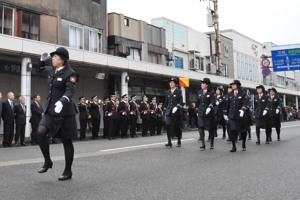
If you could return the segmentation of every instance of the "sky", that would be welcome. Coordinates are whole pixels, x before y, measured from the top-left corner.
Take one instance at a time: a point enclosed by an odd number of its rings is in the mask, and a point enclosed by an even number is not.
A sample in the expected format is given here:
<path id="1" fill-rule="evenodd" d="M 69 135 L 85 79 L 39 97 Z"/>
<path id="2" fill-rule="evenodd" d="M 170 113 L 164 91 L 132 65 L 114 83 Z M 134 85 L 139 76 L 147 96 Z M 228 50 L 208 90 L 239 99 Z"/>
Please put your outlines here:
<path id="1" fill-rule="evenodd" d="M 261 43 L 266 42 L 272 42 L 277 45 L 300 44 L 300 0 L 218 0 L 220 30 L 232 29 Z M 150 0 L 107 0 L 107 4 L 108 13 L 112 12 L 119 13 L 132 18 L 144 21 L 151 24 L 151 18 L 164 17 L 180 23 L 201 32 L 205 32 L 214 31 L 214 29 L 207 27 L 206 17 L 207 9 L 209 6 L 209 1 L 205 0 Z M 210 3 L 212 10 L 213 8 L 213 3 Z"/>

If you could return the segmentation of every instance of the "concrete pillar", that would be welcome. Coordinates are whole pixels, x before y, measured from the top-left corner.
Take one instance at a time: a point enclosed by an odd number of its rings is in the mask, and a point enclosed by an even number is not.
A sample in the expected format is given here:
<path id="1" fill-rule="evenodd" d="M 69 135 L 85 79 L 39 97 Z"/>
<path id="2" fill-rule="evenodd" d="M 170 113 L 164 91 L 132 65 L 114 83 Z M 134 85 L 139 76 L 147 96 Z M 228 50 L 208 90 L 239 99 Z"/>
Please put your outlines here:
<path id="1" fill-rule="evenodd" d="M 120 96 L 125 95 L 123 94 L 128 94 L 128 82 L 127 78 L 129 78 L 128 73 L 126 72 L 122 72 L 121 77 L 121 92 Z"/>
<path id="2" fill-rule="evenodd" d="M 183 99 L 183 103 L 186 103 L 186 91 L 185 87 L 181 86 L 182 95 Z"/>
<path id="3" fill-rule="evenodd" d="M 26 138 L 30 137 L 31 129 L 31 125 L 29 122 L 30 117 L 31 115 L 31 111 L 30 107 L 31 103 L 31 71 L 28 71 L 27 69 L 28 63 L 31 63 L 31 59 L 27 57 L 23 57 L 22 59 L 21 72 L 21 95 L 25 97 L 26 99 L 27 110 L 26 115 L 26 125 L 25 136 Z"/>
<path id="4" fill-rule="evenodd" d="M 295 97 L 296 110 L 298 111 L 298 96 Z"/>
<path id="5" fill-rule="evenodd" d="M 286 107 L 286 95 L 283 95 L 283 107 Z"/>

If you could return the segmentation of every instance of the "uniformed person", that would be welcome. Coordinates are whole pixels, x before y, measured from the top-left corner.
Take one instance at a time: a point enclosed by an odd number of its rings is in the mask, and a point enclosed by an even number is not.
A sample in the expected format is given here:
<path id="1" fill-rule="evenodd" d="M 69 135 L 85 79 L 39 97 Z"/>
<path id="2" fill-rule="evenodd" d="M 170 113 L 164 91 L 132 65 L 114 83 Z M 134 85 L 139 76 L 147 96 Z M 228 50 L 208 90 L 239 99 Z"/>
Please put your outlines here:
<path id="1" fill-rule="evenodd" d="M 181 133 L 182 127 L 182 108 L 183 102 L 182 91 L 175 86 L 179 83 L 178 82 L 175 78 L 170 78 L 169 83 L 170 88 L 166 93 L 165 102 L 166 124 L 166 128 L 168 143 L 164 145 L 171 148 L 172 146 L 171 138 L 176 135 L 178 139 L 177 146 L 181 148 L 181 143 L 182 131 Z"/>
<path id="2" fill-rule="evenodd" d="M 273 88 L 268 89 L 269 94 L 267 107 L 268 109 L 268 116 L 266 126 L 267 137 L 266 141 L 267 145 L 272 139 L 271 135 L 272 133 L 272 128 L 275 128 L 277 133 L 277 140 L 279 141 L 281 140 L 280 136 L 281 128 L 281 122 L 280 115 L 282 111 L 282 101 L 281 97 L 277 94 L 277 92 L 276 88 L 272 87 Z"/>
<path id="3" fill-rule="evenodd" d="M 107 105 L 109 101 L 109 99 L 107 96 L 105 99 L 104 97 L 103 110 L 104 115 L 103 120 L 104 124 L 103 129 L 103 137 L 106 138 L 108 137 L 108 119 L 107 115 L 105 115 L 107 109 Z"/>
<path id="4" fill-rule="evenodd" d="M 161 135 L 162 134 L 161 132 L 163 121 L 163 103 L 159 103 L 157 109 L 156 108 L 157 119 L 156 124 L 157 122 L 157 135 Z"/>
<path id="5" fill-rule="evenodd" d="M 150 107 L 148 103 L 148 99 L 146 95 L 143 96 L 143 100 L 140 104 L 139 110 L 141 114 L 142 124 L 142 135 L 143 137 L 147 136 L 149 127 L 150 111 Z"/>
<path id="6" fill-rule="evenodd" d="M 116 125 L 118 121 L 118 119 L 117 106 L 115 101 L 116 97 L 114 94 L 111 94 L 110 96 L 110 100 L 107 104 L 106 110 L 105 113 L 106 117 L 107 115 L 108 123 L 108 138 L 109 140 L 116 139 L 115 133 L 116 131 Z"/>
<path id="7" fill-rule="evenodd" d="M 223 110 L 223 114 L 226 115 L 227 115 L 227 109 L 229 102 L 229 97 L 233 90 L 232 91 L 231 85 L 228 85 L 227 89 L 227 93 L 224 97 Z M 229 141 L 231 141 L 230 136 L 231 138 L 230 129 L 230 125 L 229 120 L 225 120 L 226 122 L 226 128 L 228 137 L 227 141 L 231 142 Z"/>
<path id="8" fill-rule="evenodd" d="M 37 172 L 41 173 L 45 173 L 53 164 L 50 157 L 49 148 L 49 144 L 47 140 L 47 134 L 51 137 L 58 137 L 62 139 L 65 155 L 65 168 L 62 176 L 57 179 L 61 181 L 67 180 L 72 178 L 72 172 L 71 167 L 73 162 L 74 150 L 72 139 L 77 138 L 77 129 L 75 116 L 76 114 L 76 107 L 72 100 L 75 90 L 75 85 L 78 80 L 78 74 L 68 65 L 69 53 L 65 48 L 60 47 L 51 53 L 53 67 L 50 72 L 48 80 L 49 88 L 49 92 L 48 101 L 45 110 L 45 114 L 43 115 L 38 128 L 38 136 L 39 144 L 45 160 L 43 167 Z"/>
<path id="9" fill-rule="evenodd" d="M 214 149 L 214 139 L 215 133 L 217 126 L 215 119 L 214 105 L 216 100 L 215 95 L 215 91 L 210 88 L 211 82 L 209 78 L 204 78 L 201 82 L 201 88 L 198 92 L 197 96 L 198 112 L 198 116 L 199 132 L 200 138 L 202 142 L 202 146 L 199 148 L 204 151 L 206 147 L 205 142 L 205 130 L 209 131 L 210 145 L 210 149 Z"/>
<path id="10" fill-rule="evenodd" d="M 157 107 L 156 97 L 153 97 L 151 102 L 150 103 L 150 117 L 149 124 L 150 134 L 151 136 L 155 135 L 155 131 L 157 126 L 157 115 L 156 111 Z"/>
<path id="11" fill-rule="evenodd" d="M 80 129 L 80 135 L 79 139 L 81 140 L 85 139 L 86 135 L 87 125 L 88 109 L 88 107 L 85 101 L 85 97 L 81 96 L 83 97 L 79 97 L 79 101 L 78 106 L 79 113 Z"/>
<path id="12" fill-rule="evenodd" d="M 128 133 L 127 135 L 129 123 L 129 113 L 130 107 L 128 102 L 128 98 L 127 94 L 126 94 L 121 97 L 122 98 L 121 102 L 120 102 L 118 107 L 119 119 L 121 134 L 121 138 L 128 138 Z"/>
<path id="13" fill-rule="evenodd" d="M 233 92 L 228 95 L 228 102 L 227 106 L 224 111 L 225 112 L 224 117 L 224 119 L 228 121 L 229 119 L 230 127 L 230 134 L 231 134 L 230 138 L 232 142 L 232 148 L 229 152 L 236 152 L 237 148 L 236 147 L 236 139 L 239 132 L 241 132 L 242 140 L 242 151 L 246 151 L 246 147 L 247 125 L 247 119 L 245 114 L 246 110 L 246 106 L 248 105 L 248 99 L 246 93 L 242 90 L 240 81 L 238 80 L 233 80 L 230 84 L 233 90 Z"/>
<path id="14" fill-rule="evenodd" d="M 137 127 L 135 126 L 137 126 L 138 110 L 139 105 L 136 102 L 136 95 L 132 95 L 131 98 L 131 100 L 129 104 L 130 106 L 130 135 L 132 138 L 137 137 L 136 132 Z"/>
<path id="15" fill-rule="evenodd" d="M 100 103 L 97 96 L 95 95 L 91 97 L 91 103 L 89 105 L 89 111 L 91 115 L 92 127 L 92 139 L 97 139 L 100 127 L 101 114 L 100 113 Z"/>
<path id="16" fill-rule="evenodd" d="M 266 127 L 266 120 L 268 112 L 267 104 L 268 100 L 268 96 L 269 95 L 265 94 L 265 89 L 263 85 L 258 85 L 256 88 L 257 91 L 257 95 L 255 95 L 254 100 L 254 111 L 256 128 L 256 132 L 257 140 L 256 144 L 260 145 L 260 129 L 265 129 Z"/>
<path id="17" fill-rule="evenodd" d="M 222 139 L 226 139 L 226 122 L 223 116 L 224 101 L 225 101 L 223 94 L 224 90 L 222 86 L 218 86 L 220 87 L 217 87 L 216 92 L 215 108 L 215 112 L 216 116 L 217 124 L 222 126 L 223 132 L 223 134 Z"/>
<path id="18" fill-rule="evenodd" d="M 38 126 L 42 117 L 42 116 L 44 113 L 44 111 L 41 102 L 40 104 L 41 98 L 41 96 L 37 94 L 35 95 L 34 96 L 34 100 L 31 104 L 31 112 L 32 114 L 30 120 L 31 125 L 32 129 L 31 136 L 31 145 L 36 145 L 38 144 L 37 135 Z"/>

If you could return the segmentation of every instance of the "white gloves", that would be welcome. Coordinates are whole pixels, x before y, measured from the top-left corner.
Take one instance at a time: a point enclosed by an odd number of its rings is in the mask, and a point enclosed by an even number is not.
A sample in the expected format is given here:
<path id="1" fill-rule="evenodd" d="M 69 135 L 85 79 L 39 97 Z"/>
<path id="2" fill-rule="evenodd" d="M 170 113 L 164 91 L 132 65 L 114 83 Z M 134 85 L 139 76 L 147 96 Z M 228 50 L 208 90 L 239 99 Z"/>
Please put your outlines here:
<path id="1" fill-rule="evenodd" d="M 210 113 L 211 109 L 211 108 L 208 107 L 206 110 L 206 115 L 208 115 Z"/>
<path id="2" fill-rule="evenodd" d="M 227 115 L 223 115 L 224 118 L 227 122 L 229 119 Z"/>
<path id="3" fill-rule="evenodd" d="M 60 113 L 63 107 L 63 104 L 59 101 L 58 100 L 55 104 L 55 106 L 56 106 L 54 110 L 56 113 Z"/>
<path id="4" fill-rule="evenodd" d="M 267 110 L 264 110 L 263 112 L 263 116 L 265 116 L 267 114 Z"/>
<path id="5" fill-rule="evenodd" d="M 278 109 L 276 109 L 276 114 L 279 114 L 280 110 Z"/>
<path id="6" fill-rule="evenodd" d="M 176 112 L 178 108 L 176 107 L 175 106 L 172 110 L 173 115 L 175 112 L 176 114 Z"/>
<path id="7" fill-rule="evenodd" d="M 240 114 L 241 119 L 244 115 L 244 111 L 243 110 L 239 110 Z"/>
<path id="8" fill-rule="evenodd" d="M 220 102 L 218 101 L 216 101 L 216 105 L 218 106 Z"/>

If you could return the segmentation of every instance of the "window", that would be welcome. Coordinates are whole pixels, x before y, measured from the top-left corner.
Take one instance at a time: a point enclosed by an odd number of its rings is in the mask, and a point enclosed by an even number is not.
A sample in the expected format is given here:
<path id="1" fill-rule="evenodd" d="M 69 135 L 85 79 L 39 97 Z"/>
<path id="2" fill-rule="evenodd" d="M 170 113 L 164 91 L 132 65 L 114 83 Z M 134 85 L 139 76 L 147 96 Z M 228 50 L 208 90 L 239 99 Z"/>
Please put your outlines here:
<path id="1" fill-rule="evenodd" d="M 83 30 L 84 29 L 80 28 L 74 26 L 70 26 L 69 29 L 69 46 L 73 48 L 83 49 Z"/>
<path id="2" fill-rule="evenodd" d="M 130 48 L 130 55 L 126 57 L 131 60 L 140 61 L 141 60 L 140 51 L 139 49 Z"/>
<path id="3" fill-rule="evenodd" d="M 101 40 L 102 42 L 101 37 L 101 33 L 94 31 L 90 31 L 89 36 L 89 50 L 95 52 L 101 52 L 102 49 Z"/>
<path id="4" fill-rule="evenodd" d="M 129 19 L 128 18 L 124 18 L 124 24 L 125 26 L 129 26 Z"/>
<path id="5" fill-rule="evenodd" d="M 148 52 L 148 60 L 150 63 L 161 64 L 161 58 L 160 60 L 161 56 L 161 55 L 156 53 L 150 52 Z"/>
<path id="6" fill-rule="evenodd" d="M 179 68 L 183 69 L 183 58 L 175 56 L 175 60 L 174 58 L 175 62 L 175 68 Z"/>
<path id="7" fill-rule="evenodd" d="M 25 38 L 35 40 L 39 40 L 39 34 L 40 20 L 39 15 L 35 15 L 37 14 L 23 12 L 22 17 L 22 37 Z"/>
<path id="8" fill-rule="evenodd" d="M 6 7 L 0 5 L 0 32 L 1 34 L 12 35 L 13 31 L 13 9 Z"/>
<path id="9" fill-rule="evenodd" d="M 228 77 L 228 66 L 225 64 L 221 64 L 221 72 L 222 76 L 227 77 Z"/>

